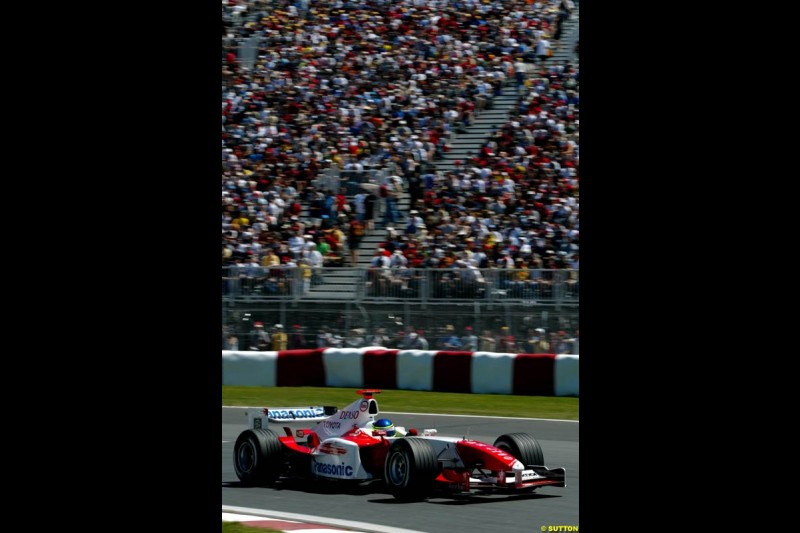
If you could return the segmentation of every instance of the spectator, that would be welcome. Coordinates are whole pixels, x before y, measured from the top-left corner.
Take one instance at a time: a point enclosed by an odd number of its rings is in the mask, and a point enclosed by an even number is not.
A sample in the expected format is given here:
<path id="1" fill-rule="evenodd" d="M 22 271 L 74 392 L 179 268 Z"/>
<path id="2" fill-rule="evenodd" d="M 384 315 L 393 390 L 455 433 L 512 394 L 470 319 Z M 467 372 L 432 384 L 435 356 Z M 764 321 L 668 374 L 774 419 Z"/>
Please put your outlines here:
<path id="1" fill-rule="evenodd" d="M 312 268 L 308 265 L 308 260 L 302 257 L 297 263 L 298 268 L 301 270 L 302 282 L 302 294 L 307 294 L 310 290 L 312 284 L 313 274 Z"/>
<path id="2" fill-rule="evenodd" d="M 411 331 L 408 336 L 408 340 L 406 344 L 406 349 L 421 350 L 426 350 L 426 341 L 424 344 L 417 331 Z"/>
<path id="3" fill-rule="evenodd" d="M 541 328 L 537 328 L 535 331 L 538 335 L 538 339 L 531 344 L 531 353 L 550 353 L 550 343 L 547 341 L 545 329 Z"/>
<path id="4" fill-rule="evenodd" d="M 384 225 L 388 226 L 389 225 L 399 221 L 400 217 L 397 207 L 397 201 L 401 190 L 399 186 L 400 180 L 400 176 L 392 176 L 385 184 L 381 185 L 380 190 L 381 197 L 384 199 Z"/>
<path id="5" fill-rule="evenodd" d="M 318 348 L 322 348 L 331 347 L 335 346 L 335 342 L 333 334 L 331 332 L 329 326 L 323 325 L 320 329 L 317 335 L 317 341 L 316 343 Z"/>
<path id="6" fill-rule="evenodd" d="M 474 335 L 472 326 L 465 326 L 465 335 L 461 338 L 462 348 L 467 351 L 474 352 L 478 351 L 478 337 Z"/>
<path id="7" fill-rule="evenodd" d="M 525 353 L 536 353 L 537 344 L 540 338 L 539 329 L 528 328 L 527 335 L 523 345 Z"/>
<path id="8" fill-rule="evenodd" d="M 286 350 L 288 346 L 288 339 L 287 335 L 284 330 L 282 324 L 276 324 L 274 327 L 274 331 L 271 336 L 272 344 L 272 350 L 275 351 Z"/>
<path id="9" fill-rule="evenodd" d="M 567 338 L 567 335 L 565 331 L 559 331 L 557 337 L 557 342 L 555 350 L 555 354 L 569 354 L 571 350 L 571 340 Z"/>
<path id="10" fill-rule="evenodd" d="M 550 332 L 548 341 L 549 345 L 549 353 L 558 353 L 557 351 L 560 341 L 560 336 L 558 332 Z"/>
<path id="11" fill-rule="evenodd" d="M 374 194 L 372 192 L 368 192 L 364 200 L 364 221 L 365 221 L 367 230 L 371 231 L 374 229 L 375 207 L 378 197 Z"/>
<path id="12" fill-rule="evenodd" d="M 572 339 L 572 349 L 570 353 L 573 354 L 579 355 L 580 354 L 579 347 L 579 330 L 576 330 L 575 333 L 574 337 Z"/>
<path id="13" fill-rule="evenodd" d="M 250 350 L 263 350 L 265 346 L 269 346 L 270 337 L 269 337 L 268 333 L 264 330 L 263 323 L 259 321 L 254 323 L 254 328 L 251 334 Z"/>
<path id="14" fill-rule="evenodd" d="M 390 338 L 386 335 L 386 331 L 384 327 L 376 328 L 375 333 L 369 341 L 370 346 L 375 346 L 388 347 L 390 342 Z"/>
<path id="15" fill-rule="evenodd" d="M 548 39 L 543 37 L 537 42 L 536 49 L 536 54 L 541 64 L 545 63 L 547 59 L 549 59 L 551 52 L 550 43 Z"/>
<path id="16" fill-rule="evenodd" d="M 497 343 L 492 331 L 487 329 L 483 331 L 483 334 L 479 338 L 479 347 L 480 351 L 485 352 L 495 352 Z"/>
<path id="17" fill-rule="evenodd" d="M 428 350 L 429 348 L 429 343 L 427 339 L 426 339 L 424 335 L 425 331 L 420 329 L 416 331 L 417 337 L 417 342 L 420 347 L 419 349 L 422 350 Z"/>
<path id="18" fill-rule="evenodd" d="M 393 339 L 390 340 L 391 347 L 402 350 L 408 349 L 408 344 L 409 340 L 402 329 L 398 329 Z"/>
<path id="19" fill-rule="evenodd" d="M 331 246 L 328 240 L 322 237 L 315 238 L 316 246 L 316 250 L 322 255 L 323 259 L 329 256 L 331 252 Z"/>
<path id="20" fill-rule="evenodd" d="M 258 344 L 256 348 L 257 351 L 269 351 L 271 347 L 270 340 L 267 338 L 263 338 L 259 339 Z"/>
<path id="21" fill-rule="evenodd" d="M 366 192 L 363 190 L 356 194 L 354 198 L 355 216 L 358 221 L 363 222 L 365 221 L 366 208 L 365 204 L 367 196 Z"/>
<path id="22" fill-rule="evenodd" d="M 359 348 L 367 345 L 363 336 L 365 332 L 363 329 L 360 328 L 350 329 L 349 335 L 345 338 L 344 343 L 346 347 L 353 348 Z"/>
<path id="23" fill-rule="evenodd" d="M 304 337 L 302 333 L 302 326 L 298 324 L 294 324 L 292 327 L 292 332 L 289 337 L 288 344 L 288 349 L 301 349 L 305 348 L 305 341 Z"/>
<path id="24" fill-rule="evenodd" d="M 238 339 L 235 335 L 231 334 L 227 337 L 226 343 L 225 350 L 238 351 L 239 349 L 239 344 Z"/>
<path id="25" fill-rule="evenodd" d="M 311 283 L 312 286 L 318 285 L 324 282 L 322 267 L 324 266 L 324 257 L 310 236 L 306 236 L 307 243 L 306 248 L 302 254 L 305 261 L 306 261 L 312 272 Z"/>
<path id="26" fill-rule="evenodd" d="M 513 335 L 512 335 L 508 326 L 504 326 L 500 328 L 501 332 L 498 344 L 498 348 L 500 352 L 512 353 L 516 353 L 517 349 L 515 339 Z"/>
<path id="27" fill-rule="evenodd" d="M 265 254 L 262 258 L 261 263 L 262 266 L 267 268 L 271 267 L 280 266 L 280 260 L 272 248 L 268 248 Z"/>
<path id="28" fill-rule="evenodd" d="M 524 89 L 527 76 L 527 64 L 523 60 L 522 56 L 517 56 L 516 61 L 513 66 L 516 85 L 516 89 L 517 93 Z"/>
<path id="29" fill-rule="evenodd" d="M 445 328 L 445 334 L 442 338 L 440 342 L 442 350 L 447 350 L 456 351 L 462 349 L 462 344 L 461 340 L 455 333 L 455 329 L 452 324 L 448 324 Z"/>
<path id="30" fill-rule="evenodd" d="M 350 252 L 351 266 L 358 266 L 358 249 L 366 230 L 364 222 L 363 222 L 354 215 L 350 217 L 350 221 L 348 227 L 348 245 Z"/>

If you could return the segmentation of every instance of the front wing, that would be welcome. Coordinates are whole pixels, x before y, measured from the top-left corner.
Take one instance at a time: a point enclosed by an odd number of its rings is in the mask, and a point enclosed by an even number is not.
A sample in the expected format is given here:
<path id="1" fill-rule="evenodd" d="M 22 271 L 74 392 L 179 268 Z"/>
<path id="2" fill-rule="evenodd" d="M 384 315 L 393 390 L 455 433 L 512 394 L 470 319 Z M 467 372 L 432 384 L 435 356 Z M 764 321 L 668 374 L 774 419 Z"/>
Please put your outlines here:
<path id="1" fill-rule="evenodd" d="M 530 466 L 525 469 L 486 474 L 480 470 L 473 471 L 472 474 L 464 472 L 443 471 L 436 480 L 441 485 L 446 484 L 449 489 L 460 490 L 466 492 L 476 489 L 511 490 L 531 490 L 543 486 L 566 487 L 564 468 L 556 468 L 550 469 L 543 466 Z"/>

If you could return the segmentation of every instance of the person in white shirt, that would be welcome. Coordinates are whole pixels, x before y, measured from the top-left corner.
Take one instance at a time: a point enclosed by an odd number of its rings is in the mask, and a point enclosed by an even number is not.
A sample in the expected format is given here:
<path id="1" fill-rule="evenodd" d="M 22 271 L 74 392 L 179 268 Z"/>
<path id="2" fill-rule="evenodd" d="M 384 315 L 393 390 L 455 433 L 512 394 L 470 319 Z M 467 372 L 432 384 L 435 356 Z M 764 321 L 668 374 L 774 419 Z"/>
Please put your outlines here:
<path id="1" fill-rule="evenodd" d="M 289 249 L 293 254 L 294 258 L 299 258 L 301 252 L 304 246 L 305 242 L 304 238 L 298 234 L 294 234 L 288 239 L 288 243 Z"/>
<path id="2" fill-rule="evenodd" d="M 538 42 L 536 46 L 536 56 L 538 57 L 541 64 L 544 64 L 549 57 L 550 43 L 544 36 Z"/>
<path id="3" fill-rule="evenodd" d="M 354 198 L 355 211 L 356 219 L 361 222 L 364 221 L 366 209 L 365 208 L 365 200 L 368 194 L 361 192 L 356 194 Z"/>
<path id="4" fill-rule="evenodd" d="M 513 65 L 516 84 L 516 89 L 518 93 L 524 85 L 527 75 L 527 65 L 523 61 L 521 55 Z"/>

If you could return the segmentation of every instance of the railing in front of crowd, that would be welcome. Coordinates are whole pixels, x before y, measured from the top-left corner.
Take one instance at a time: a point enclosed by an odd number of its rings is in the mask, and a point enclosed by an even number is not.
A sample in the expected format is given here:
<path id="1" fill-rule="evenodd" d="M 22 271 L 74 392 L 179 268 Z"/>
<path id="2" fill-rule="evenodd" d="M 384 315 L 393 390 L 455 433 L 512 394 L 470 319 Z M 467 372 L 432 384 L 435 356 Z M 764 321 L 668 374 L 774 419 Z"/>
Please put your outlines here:
<path id="1" fill-rule="evenodd" d="M 359 295 L 362 300 L 409 299 L 425 302 L 436 300 L 474 300 L 489 301 L 510 299 L 543 303 L 578 304 L 579 270 L 469 268 L 414 269 L 404 268 L 369 268 L 365 282 L 358 286 L 364 290 Z"/>
<path id="2" fill-rule="evenodd" d="M 359 302 L 375 302 L 396 300 L 426 302 L 462 300 L 489 302 L 515 300 L 524 304 L 553 305 L 577 305 L 579 301 L 579 270 L 569 269 L 436 268 L 428 269 L 393 267 L 352 268 L 348 267 L 266 267 L 242 264 L 222 266 L 222 293 L 224 299 L 240 300 L 267 299 L 292 300 L 325 300 L 332 291 L 348 294 L 350 299 Z M 325 280 L 336 286 L 327 289 Z"/>
<path id="3" fill-rule="evenodd" d="M 341 187 L 345 188 L 347 196 L 353 196 L 365 190 L 370 190 L 377 194 L 378 187 L 385 182 L 387 178 L 386 170 L 366 167 L 362 170 L 353 170 L 345 169 L 341 170 L 338 167 L 326 169 L 315 178 L 314 184 L 317 189 L 326 189 L 331 191 L 337 193 Z"/>
<path id="4" fill-rule="evenodd" d="M 276 325 L 280 323 L 289 337 L 288 349 L 376 345 L 400 349 L 422 348 L 409 342 L 411 331 L 426 339 L 429 349 L 448 349 L 442 342 L 454 335 L 460 336 L 465 350 L 497 352 L 535 353 L 541 349 L 532 347 L 528 341 L 534 336 L 543 336 L 539 328 L 544 328 L 546 338 L 551 345 L 547 352 L 579 354 L 579 306 L 531 306 L 512 300 L 503 303 L 443 301 L 426 305 L 406 300 L 392 300 L 363 302 L 349 301 L 307 301 L 240 300 L 222 302 L 222 349 L 259 350 L 260 338 L 276 331 Z M 470 334 L 479 337 L 477 346 L 467 347 Z M 231 335 L 236 339 L 235 348 L 228 342 Z M 273 349 L 268 345 L 260 349 Z"/>

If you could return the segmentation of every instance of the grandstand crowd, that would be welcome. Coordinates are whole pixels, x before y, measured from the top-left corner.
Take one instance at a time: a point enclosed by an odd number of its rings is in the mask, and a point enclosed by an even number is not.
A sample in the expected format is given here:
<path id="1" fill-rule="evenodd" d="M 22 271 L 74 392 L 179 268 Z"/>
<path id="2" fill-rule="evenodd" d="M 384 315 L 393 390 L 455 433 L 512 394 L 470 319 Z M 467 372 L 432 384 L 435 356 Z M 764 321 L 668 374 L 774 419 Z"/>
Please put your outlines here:
<path id="1" fill-rule="evenodd" d="M 458 272 L 459 288 L 479 287 L 487 269 L 510 270 L 515 277 L 504 279 L 510 291 L 547 287 L 553 272 L 577 273 L 579 264 L 579 70 L 577 64 L 550 64 L 548 52 L 558 38 L 572 2 L 562 0 L 535 2 L 525 0 L 465 1 L 417 0 L 343 2 L 227 0 L 223 2 L 222 103 L 222 267 L 240 267 L 243 276 L 268 268 L 302 268 L 307 284 L 318 267 L 357 263 L 354 249 L 380 212 L 387 226 L 383 243 L 373 251 L 368 282 L 375 292 L 399 282 L 413 288 L 413 268 Z M 492 98 L 507 91 L 519 96 L 513 112 L 470 157 L 456 163 L 454 171 L 437 170 L 436 163 L 449 149 L 449 140 L 472 123 L 477 113 L 492 106 Z M 383 169 L 392 177 L 383 191 L 377 188 L 352 196 L 320 186 L 317 176 L 334 166 L 342 170 Z M 538 332 L 529 329 L 529 337 L 511 342 L 499 331 L 487 331 L 476 337 L 480 350 L 531 351 Z M 239 46 L 252 35 L 261 39 L 256 62 L 245 67 L 237 55 Z M 378 345 L 416 348 L 425 335 L 397 333 Z M 396 198 L 402 194 L 412 200 L 408 213 L 396 212 Z M 439 296 L 455 296 L 443 278 L 436 278 Z M 446 350 L 459 343 L 436 339 L 430 346 Z M 558 337 L 549 339 L 555 351 L 567 353 Z M 349 346 L 360 346 L 359 338 L 340 341 Z M 303 346 L 321 345 L 307 337 Z M 365 335 L 364 344 L 377 343 Z M 283 290 L 278 279 L 274 291 Z"/>
<path id="2" fill-rule="evenodd" d="M 359 2 L 298 0 L 223 0 L 222 5 L 222 265 L 254 270 L 277 266 L 312 268 L 356 263 L 354 248 L 380 211 L 386 223 L 385 241 L 374 253 L 372 268 L 384 271 L 419 268 L 463 270 L 464 275 L 481 276 L 479 269 L 579 270 L 579 69 L 577 64 L 553 64 L 549 55 L 573 6 L 571 0 L 363 0 Z M 480 148 L 449 171 L 436 170 L 436 162 L 450 149 L 449 140 L 472 123 L 477 113 L 492 106 L 492 98 L 510 91 L 519 97 L 509 119 L 494 130 Z M 334 166 L 341 170 L 383 169 L 396 178 L 383 190 L 366 190 L 354 197 L 319 185 L 318 176 Z M 244 65 L 240 57 L 243 44 L 255 35 L 260 43 L 253 65 Z M 408 213 L 397 212 L 396 199 L 402 193 L 412 200 Z"/>

